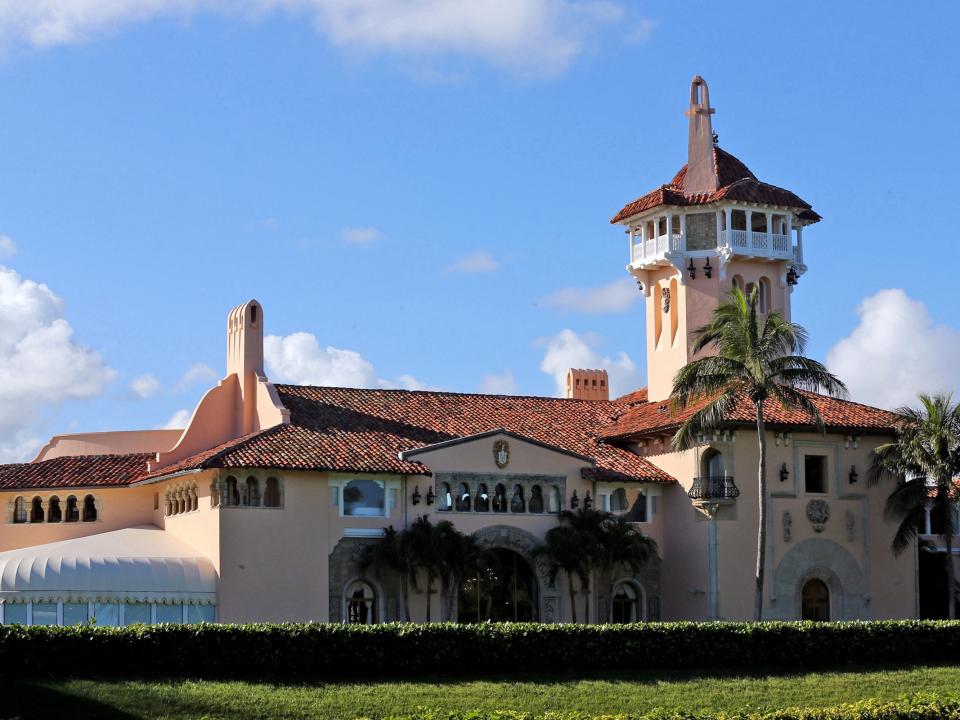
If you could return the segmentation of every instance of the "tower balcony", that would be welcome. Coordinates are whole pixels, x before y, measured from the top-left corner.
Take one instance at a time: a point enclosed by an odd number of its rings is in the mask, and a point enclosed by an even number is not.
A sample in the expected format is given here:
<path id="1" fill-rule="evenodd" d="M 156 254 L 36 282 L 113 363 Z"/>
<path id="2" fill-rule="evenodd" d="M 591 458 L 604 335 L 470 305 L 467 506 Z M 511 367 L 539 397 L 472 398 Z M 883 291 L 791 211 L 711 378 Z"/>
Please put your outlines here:
<path id="1" fill-rule="evenodd" d="M 694 478 L 693 484 L 688 492 L 688 496 L 697 504 L 728 504 L 734 502 L 740 493 L 732 476 L 704 476 Z"/>
<path id="2" fill-rule="evenodd" d="M 798 246 L 794 245 L 790 235 L 784 234 L 732 229 L 721 231 L 719 241 L 715 246 L 688 248 L 686 235 L 682 234 L 662 235 L 646 239 L 635 238 L 631 245 L 631 266 L 635 269 L 651 269 L 658 266 L 665 266 L 688 256 L 695 257 L 723 252 L 746 259 L 756 259 L 801 262 Z"/>

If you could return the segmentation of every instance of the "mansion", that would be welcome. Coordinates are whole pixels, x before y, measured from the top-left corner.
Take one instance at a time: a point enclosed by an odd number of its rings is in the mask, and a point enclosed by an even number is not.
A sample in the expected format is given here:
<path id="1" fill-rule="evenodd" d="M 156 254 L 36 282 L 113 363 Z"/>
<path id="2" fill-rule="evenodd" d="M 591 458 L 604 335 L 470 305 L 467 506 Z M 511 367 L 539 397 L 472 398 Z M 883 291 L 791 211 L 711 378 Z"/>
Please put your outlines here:
<path id="1" fill-rule="evenodd" d="M 420 516 L 447 520 L 498 553 L 502 567 L 472 581 L 491 601 L 474 602 L 458 587 L 441 589 L 432 619 L 569 621 L 572 616 L 566 577 L 553 579 L 537 550 L 563 510 L 590 506 L 624 516 L 656 542 L 657 553 L 644 567 L 590 583 L 589 621 L 746 620 L 752 618 L 758 511 L 757 471 L 759 452 L 751 403 L 731 409 L 722 428 L 686 451 L 673 451 L 670 438 L 694 408 L 675 412 L 669 401 L 673 376 L 694 357 L 691 336 L 734 285 L 759 291 L 759 311 L 791 316 L 791 297 L 806 272 L 803 249 L 807 229 L 822 218 L 793 192 L 759 180 L 745 164 L 715 144 L 707 84 L 698 76 L 690 86 L 688 161 L 671 180 L 628 204 L 612 218 L 629 239 L 628 269 L 645 298 L 648 385 L 622 397 L 610 397 L 606 372 L 571 368 L 564 398 L 285 385 L 270 382 L 263 367 L 264 309 L 254 299 L 232 310 L 226 321 L 226 375 L 205 393 L 184 429 L 70 434 L 52 437 L 32 462 L 0 466 L 0 622 L 30 624 L 206 622 L 387 622 L 402 619 L 401 579 L 363 570 L 362 551 L 388 528 L 407 529 Z M 870 452 L 893 435 L 894 417 L 883 409 L 812 395 L 827 427 L 821 434 L 806 414 L 770 403 L 767 411 L 769 504 L 763 617 L 768 620 L 912 618 L 919 615 L 918 552 L 891 553 L 895 525 L 882 513 L 890 487 L 866 485 Z M 419 622 L 429 617 L 425 583 L 410 589 L 410 617 Z"/>

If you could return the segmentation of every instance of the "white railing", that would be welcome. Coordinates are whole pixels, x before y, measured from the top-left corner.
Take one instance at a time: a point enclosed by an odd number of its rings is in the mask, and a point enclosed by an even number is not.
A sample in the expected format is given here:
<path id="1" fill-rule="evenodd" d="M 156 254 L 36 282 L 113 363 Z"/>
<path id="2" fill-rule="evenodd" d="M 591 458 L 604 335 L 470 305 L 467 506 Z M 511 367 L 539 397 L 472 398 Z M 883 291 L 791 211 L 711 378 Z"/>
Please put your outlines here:
<path id="1" fill-rule="evenodd" d="M 743 230 L 735 230 L 725 231 L 729 238 L 728 245 L 735 249 L 744 248 L 748 248 L 748 242 L 747 231 Z"/>
<path id="2" fill-rule="evenodd" d="M 684 248 L 684 240 L 682 235 L 676 233 L 671 236 L 664 235 L 642 241 L 636 241 L 632 248 L 632 263 L 637 264 L 662 259 L 667 252 L 682 252 Z"/>
<path id="3" fill-rule="evenodd" d="M 722 232 L 722 242 L 737 253 L 757 255 L 787 259 L 794 257 L 795 252 L 789 235 L 733 229 Z"/>
<path id="4" fill-rule="evenodd" d="M 785 234 L 772 234 L 771 236 L 772 250 L 774 254 L 788 256 L 792 254 L 792 246 L 790 236 Z"/>

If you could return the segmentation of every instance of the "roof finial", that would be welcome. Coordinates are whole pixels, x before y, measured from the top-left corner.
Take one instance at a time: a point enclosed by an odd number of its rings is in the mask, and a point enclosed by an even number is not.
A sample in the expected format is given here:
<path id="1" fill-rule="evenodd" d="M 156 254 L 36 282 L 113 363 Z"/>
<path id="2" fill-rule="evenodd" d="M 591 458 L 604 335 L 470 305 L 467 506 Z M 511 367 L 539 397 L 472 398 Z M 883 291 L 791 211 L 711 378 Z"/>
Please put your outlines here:
<path id="1" fill-rule="evenodd" d="M 689 118 L 688 161 L 684 182 L 684 193 L 688 195 L 713 192 L 719 187 L 714 156 L 714 135 L 710 116 L 715 113 L 715 109 L 710 107 L 709 92 L 706 81 L 701 76 L 695 76 L 691 82 L 690 95 L 690 105 L 686 114 Z"/>

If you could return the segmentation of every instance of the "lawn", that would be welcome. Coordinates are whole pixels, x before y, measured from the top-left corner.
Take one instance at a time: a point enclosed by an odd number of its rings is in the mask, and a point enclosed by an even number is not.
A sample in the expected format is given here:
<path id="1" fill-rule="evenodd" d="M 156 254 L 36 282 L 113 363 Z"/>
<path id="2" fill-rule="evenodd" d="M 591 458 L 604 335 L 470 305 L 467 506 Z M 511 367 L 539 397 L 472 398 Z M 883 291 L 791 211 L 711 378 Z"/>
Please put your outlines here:
<path id="1" fill-rule="evenodd" d="M 5 683 L 0 708 L 0 718 L 143 718 L 158 719 L 231 718 L 237 720 L 285 718 L 349 718 L 405 712 L 424 707 L 448 710 L 469 709 L 509 709 L 529 711 L 572 710 L 595 713 L 638 712 L 661 708 L 702 712 L 781 708 L 799 705 L 821 707 L 870 698 L 890 700 L 920 692 L 955 698 L 960 691 L 960 665 L 805 674 L 700 674 L 685 672 L 592 677 L 538 677 L 452 681 L 438 678 L 421 680 L 284 686 L 236 682 L 50 681 Z"/>

